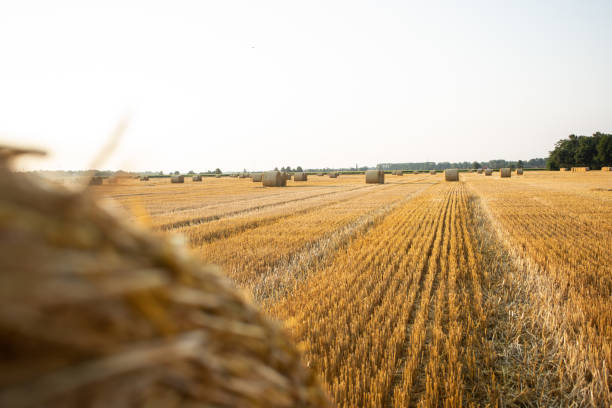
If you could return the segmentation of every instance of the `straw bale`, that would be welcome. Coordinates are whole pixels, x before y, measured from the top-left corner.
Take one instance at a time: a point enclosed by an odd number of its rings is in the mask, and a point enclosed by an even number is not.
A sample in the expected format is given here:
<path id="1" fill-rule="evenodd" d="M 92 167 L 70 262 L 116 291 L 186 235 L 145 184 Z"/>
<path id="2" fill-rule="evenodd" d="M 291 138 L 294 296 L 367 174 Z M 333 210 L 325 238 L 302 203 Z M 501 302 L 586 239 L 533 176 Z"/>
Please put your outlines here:
<path id="1" fill-rule="evenodd" d="M 279 171 L 268 171 L 263 174 L 263 186 L 272 187 L 281 187 L 286 186 L 286 180 L 283 174 Z"/>
<path id="2" fill-rule="evenodd" d="M 262 182 L 262 177 L 263 179 L 262 173 L 252 173 L 251 175 L 253 183 L 254 182 Z"/>
<path id="3" fill-rule="evenodd" d="M 590 170 L 590 168 L 588 167 L 572 167 L 571 170 L 573 172 L 586 172 Z"/>
<path id="4" fill-rule="evenodd" d="M 483 172 L 483 170 L 484 169 L 481 168 L 477 169 L 477 173 L 480 174 L 484 173 Z"/>
<path id="5" fill-rule="evenodd" d="M 516 170 L 516 174 L 519 175 L 523 175 L 523 169 L 521 168 L 517 168 Z"/>
<path id="6" fill-rule="evenodd" d="M 601 171 L 612 171 L 612 167 L 606 166 L 604 167 L 603 168 L 602 166 Z"/>
<path id="7" fill-rule="evenodd" d="M 171 237 L 162 237 L 136 227 L 124 214 L 118 214 L 98 203 L 92 194 L 70 192 L 8 170 L 8 165 L 0 160 L 0 340 L 3 357 L 0 361 L 0 406 L 5 407 L 228 407 L 325 407 L 330 405 L 313 374 L 302 364 L 299 352 L 279 325 L 266 317 L 214 268 L 202 266 L 181 243 Z"/>
<path id="8" fill-rule="evenodd" d="M 328 173 L 328 176 L 331 178 L 336 178 L 338 177 L 338 173 L 336 172 L 332 172 Z"/>
<path id="9" fill-rule="evenodd" d="M 459 181 L 459 173 L 458 169 L 447 169 L 444 171 L 445 175 L 445 180 L 448 181 Z"/>
<path id="10" fill-rule="evenodd" d="M 437 171 L 436 173 L 436 170 L 430 170 L 430 175 L 436 175 Z"/>
<path id="11" fill-rule="evenodd" d="M 184 183 L 184 177 L 183 175 L 179 175 L 177 176 L 172 176 L 171 179 L 171 183 Z"/>
<path id="12" fill-rule="evenodd" d="M 200 175 L 196 175 L 192 176 L 192 182 L 202 182 L 202 176 Z"/>
<path id="13" fill-rule="evenodd" d="M 303 172 L 299 172 L 294 174 L 294 181 L 307 181 L 308 178 L 307 173 Z"/>
<path id="14" fill-rule="evenodd" d="M 368 184 L 384 184 L 384 171 L 380 170 L 367 170 L 365 173 L 365 182 Z"/>
<path id="15" fill-rule="evenodd" d="M 500 171 L 500 177 L 503 178 L 510 178 L 511 176 L 511 169 L 509 168 L 501 168 Z"/>
<path id="16" fill-rule="evenodd" d="M 103 178 L 98 176 L 93 176 L 89 181 L 89 185 L 102 185 L 103 183 Z"/>
<path id="17" fill-rule="evenodd" d="M 493 170 L 488 168 L 484 171 L 485 176 L 492 176 Z"/>

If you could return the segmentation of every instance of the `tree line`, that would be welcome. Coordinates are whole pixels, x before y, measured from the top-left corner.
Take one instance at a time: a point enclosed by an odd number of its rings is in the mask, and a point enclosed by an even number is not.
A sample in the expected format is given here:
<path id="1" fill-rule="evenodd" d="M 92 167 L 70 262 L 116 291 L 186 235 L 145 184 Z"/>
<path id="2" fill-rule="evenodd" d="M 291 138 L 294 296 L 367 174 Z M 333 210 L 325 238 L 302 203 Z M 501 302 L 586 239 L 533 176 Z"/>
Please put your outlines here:
<path id="1" fill-rule="evenodd" d="M 559 168 L 580 167 L 589 167 L 592 169 L 599 169 L 603 166 L 612 166 L 612 135 L 598 132 L 590 136 L 579 136 L 572 134 L 568 138 L 559 140 L 551 152 L 547 162 L 547 168 L 551 170 L 558 170 Z"/>
<path id="2" fill-rule="evenodd" d="M 504 167 L 515 168 L 519 167 L 524 168 L 545 168 L 546 164 L 546 158 L 536 158 L 528 160 L 509 161 L 502 159 L 497 159 L 480 162 L 475 161 L 473 162 L 420 162 L 398 163 L 382 163 L 375 166 L 379 169 L 384 170 L 416 170 L 420 171 L 427 170 L 444 170 L 450 168 L 464 169 L 493 168 L 495 169 Z"/>

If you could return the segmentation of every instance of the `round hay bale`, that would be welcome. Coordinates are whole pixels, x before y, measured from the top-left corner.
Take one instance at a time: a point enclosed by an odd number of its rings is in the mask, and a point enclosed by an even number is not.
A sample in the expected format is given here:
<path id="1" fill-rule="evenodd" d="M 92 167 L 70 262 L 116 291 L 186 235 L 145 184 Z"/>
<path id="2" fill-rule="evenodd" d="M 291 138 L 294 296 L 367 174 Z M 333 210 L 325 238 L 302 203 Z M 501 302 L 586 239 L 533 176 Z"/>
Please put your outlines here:
<path id="1" fill-rule="evenodd" d="M 605 167 L 601 167 L 601 171 L 612 171 L 612 167 L 606 166 Z"/>
<path id="2" fill-rule="evenodd" d="M 253 182 L 262 182 L 263 175 L 261 174 L 263 173 L 252 173 L 251 177 Z"/>
<path id="3" fill-rule="evenodd" d="M 458 169 L 446 169 L 444 172 L 446 181 L 459 181 L 459 173 Z"/>
<path id="4" fill-rule="evenodd" d="M 560 171 L 565 172 L 569 171 L 569 169 L 567 168 L 560 168 Z"/>
<path id="5" fill-rule="evenodd" d="M 430 175 L 436 175 L 437 171 L 436 173 L 436 170 L 430 170 Z"/>
<path id="6" fill-rule="evenodd" d="M 171 183 L 184 183 L 184 177 L 183 175 L 179 175 L 177 176 L 172 176 L 171 179 Z"/>
<path id="7" fill-rule="evenodd" d="M 511 176 L 511 169 L 509 168 L 501 168 L 500 171 L 500 177 L 503 178 L 510 178 Z"/>
<path id="8" fill-rule="evenodd" d="M 294 174 L 294 181 L 307 181 L 308 177 L 307 173 L 303 172 L 299 172 Z"/>
<path id="9" fill-rule="evenodd" d="M 89 181 L 89 185 L 102 185 L 103 183 L 103 178 L 98 176 L 93 176 Z M 1 157 L 0 159 L 1 161 Z"/>
<path id="10" fill-rule="evenodd" d="M 279 171 L 268 171 L 263 174 L 263 186 L 270 187 L 281 187 L 286 186 L 286 180 L 283 174 Z"/>
<path id="11" fill-rule="evenodd" d="M 139 181 L 149 181 L 149 176 L 141 176 L 139 179 Z"/>
<path id="12" fill-rule="evenodd" d="M 307 407 L 330 406 L 314 376 L 300 361 L 300 354 L 279 325 L 269 320 L 237 292 L 229 281 L 214 269 L 202 266 L 177 239 L 164 238 L 142 230 L 102 206 L 91 194 L 57 190 L 42 181 L 9 171 L 0 158 L 0 342 L 3 357 L 0 361 L 0 406 L 16 408 L 31 407 Z"/>
<path id="13" fill-rule="evenodd" d="M 365 173 L 365 180 L 366 184 L 384 184 L 384 171 L 380 170 L 367 170 Z"/>
<path id="14" fill-rule="evenodd" d="M 337 178 L 338 176 L 337 172 L 331 172 L 327 174 L 329 175 L 328 176 L 331 178 Z"/>
<path id="15" fill-rule="evenodd" d="M 519 175 L 523 175 L 523 169 L 521 168 L 517 168 L 516 170 L 516 174 Z"/>
<path id="16" fill-rule="evenodd" d="M 485 176 L 490 176 L 492 175 L 493 171 L 492 169 L 485 169 Z"/>
<path id="17" fill-rule="evenodd" d="M 477 173 L 480 174 L 484 173 L 483 172 L 483 170 L 484 169 L 481 168 L 477 169 Z"/>
<path id="18" fill-rule="evenodd" d="M 192 182 L 202 182 L 202 176 L 200 175 L 196 175 L 192 176 Z"/>

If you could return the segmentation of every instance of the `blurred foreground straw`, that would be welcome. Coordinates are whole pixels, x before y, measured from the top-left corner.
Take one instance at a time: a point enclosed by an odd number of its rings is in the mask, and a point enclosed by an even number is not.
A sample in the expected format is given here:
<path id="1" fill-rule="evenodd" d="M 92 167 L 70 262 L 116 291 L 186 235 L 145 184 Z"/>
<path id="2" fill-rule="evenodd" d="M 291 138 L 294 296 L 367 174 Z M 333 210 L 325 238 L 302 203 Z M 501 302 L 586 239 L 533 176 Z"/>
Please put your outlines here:
<path id="1" fill-rule="evenodd" d="M 10 170 L 10 158 L 30 151 L 0 147 L 0 407 L 132 407 L 136 406 L 167 407 L 189 406 L 248 407 L 311 407 L 328 406 L 328 401 L 313 374 L 302 365 L 299 353 L 277 324 L 270 321 L 239 295 L 218 271 L 200 265 L 179 245 L 139 229 L 101 206 L 87 191 L 78 193 L 58 189 L 44 182 Z"/>

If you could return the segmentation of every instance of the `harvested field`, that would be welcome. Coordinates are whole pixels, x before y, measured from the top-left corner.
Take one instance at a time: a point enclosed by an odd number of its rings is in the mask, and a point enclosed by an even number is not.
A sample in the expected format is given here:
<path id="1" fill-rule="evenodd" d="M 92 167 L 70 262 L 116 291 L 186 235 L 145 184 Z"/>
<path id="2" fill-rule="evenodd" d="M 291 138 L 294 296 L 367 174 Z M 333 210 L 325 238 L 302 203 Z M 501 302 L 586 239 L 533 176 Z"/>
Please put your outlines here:
<path id="1" fill-rule="evenodd" d="M 397 178 L 385 185 L 363 185 L 363 175 L 345 175 L 335 180 L 324 176 L 303 182 L 289 181 L 285 189 L 271 189 L 235 178 L 205 179 L 202 183 L 173 185 L 164 180 L 89 187 L 132 212 L 133 222 L 147 222 L 162 233 L 182 233 L 203 262 L 220 264 L 225 274 L 254 298 L 269 314 L 283 321 L 294 341 L 305 351 L 305 363 L 318 374 L 332 399 L 338 407 L 471 406 L 609 406 L 612 357 L 612 249 L 612 177 L 610 172 L 525 172 L 522 176 L 503 180 L 467 172 L 454 184 L 426 175 Z"/>

